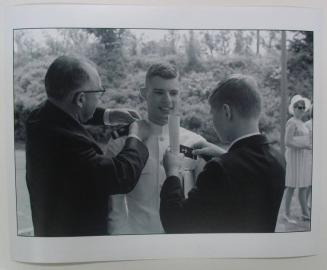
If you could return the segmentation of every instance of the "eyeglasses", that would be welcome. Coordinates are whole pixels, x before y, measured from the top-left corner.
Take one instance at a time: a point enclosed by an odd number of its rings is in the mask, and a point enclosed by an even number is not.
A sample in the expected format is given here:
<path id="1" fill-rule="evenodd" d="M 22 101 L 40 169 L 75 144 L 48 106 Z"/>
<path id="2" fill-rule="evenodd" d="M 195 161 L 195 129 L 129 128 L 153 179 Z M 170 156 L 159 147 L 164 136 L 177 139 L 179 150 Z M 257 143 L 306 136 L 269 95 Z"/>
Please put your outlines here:
<path id="1" fill-rule="evenodd" d="M 74 96 L 76 97 L 77 94 L 82 93 L 101 93 L 100 97 L 104 96 L 103 95 L 106 91 L 106 89 L 104 88 L 96 90 L 83 90 L 75 92 Z"/>
<path id="2" fill-rule="evenodd" d="M 303 106 L 298 106 L 294 107 L 300 110 L 305 110 L 305 107 Z"/>

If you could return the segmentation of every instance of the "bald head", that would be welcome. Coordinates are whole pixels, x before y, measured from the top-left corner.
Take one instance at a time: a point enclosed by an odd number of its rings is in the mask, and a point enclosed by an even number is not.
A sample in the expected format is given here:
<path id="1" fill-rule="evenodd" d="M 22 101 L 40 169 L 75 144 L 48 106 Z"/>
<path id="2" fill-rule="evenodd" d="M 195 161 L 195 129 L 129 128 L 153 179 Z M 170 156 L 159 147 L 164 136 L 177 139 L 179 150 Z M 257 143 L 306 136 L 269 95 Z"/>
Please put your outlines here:
<path id="1" fill-rule="evenodd" d="M 74 92 L 90 81 L 91 77 L 98 76 L 98 74 L 95 68 L 93 63 L 88 60 L 82 58 L 78 58 L 74 56 L 66 56 L 66 55 L 57 58 L 54 60 L 47 71 L 45 78 L 45 86 L 48 97 L 59 101 L 64 100 L 70 93 Z"/>

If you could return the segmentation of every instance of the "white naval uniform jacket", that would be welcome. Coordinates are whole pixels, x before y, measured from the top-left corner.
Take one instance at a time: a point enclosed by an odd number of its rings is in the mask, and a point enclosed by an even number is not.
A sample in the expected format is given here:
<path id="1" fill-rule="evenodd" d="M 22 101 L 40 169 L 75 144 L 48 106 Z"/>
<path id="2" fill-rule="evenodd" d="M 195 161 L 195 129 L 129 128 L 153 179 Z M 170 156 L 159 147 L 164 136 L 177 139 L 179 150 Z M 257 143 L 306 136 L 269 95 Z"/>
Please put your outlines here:
<path id="1" fill-rule="evenodd" d="M 109 198 L 108 229 L 108 234 L 145 234 L 164 233 L 160 218 L 159 210 L 160 206 L 160 191 L 166 176 L 163 165 L 163 156 L 169 144 L 169 138 L 168 125 L 160 126 L 151 123 L 151 134 L 149 138 L 145 143 L 149 151 L 149 157 L 142 172 L 138 182 L 133 190 L 129 194 L 113 195 Z M 187 193 L 195 184 L 196 177 L 201 171 L 205 163 L 204 159 L 199 159 L 195 160 L 185 157 L 183 161 L 183 171 L 181 177 L 184 181 L 185 193 Z M 180 127 L 180 143 L 186 146 L 190 146 L 197 142 L 206 140 L 202 136 Z M 108 144 L 107 148 L 107 152 L 117 155 L 123 147 L 126 137 L 122 137 L 115 140 L 111 139 Z"/>

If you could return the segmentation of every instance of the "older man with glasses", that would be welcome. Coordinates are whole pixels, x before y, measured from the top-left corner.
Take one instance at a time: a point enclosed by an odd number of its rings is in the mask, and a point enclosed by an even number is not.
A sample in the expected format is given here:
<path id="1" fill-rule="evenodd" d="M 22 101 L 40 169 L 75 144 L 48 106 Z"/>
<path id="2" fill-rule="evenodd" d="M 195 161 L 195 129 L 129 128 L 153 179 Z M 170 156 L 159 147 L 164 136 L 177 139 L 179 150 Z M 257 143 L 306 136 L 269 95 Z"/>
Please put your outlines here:
<path id="1" fill-rule="evenodd" d="M 106 226 L 106 219 L 108 211 L 108 204 L 107 199 L 109 195 L 129 192 L 133 189 L 148 158 L 148 150 L 142 141 L 146 140 L 149 133 L 148 124 L 144 121 L 136 121 L 131 124 L 129 130 L 129 135 L 121 152 L 114 156 L 104 156 L 101 149 L 83 125 L 84 123 L 101 124 L 108 123 L 108 120 L 117 120 L 129 123 L 135 120 L 132 115 L 122 110 L 106 110 L 97 108 L 99 96 L 105 92 L 94 64 L 87 60 L 71 56 L 63 56 L 58 58 L 50 65 L 45 77 L 45 86 L 47 94 L 47 101 L 31 113 L 26 124 L 27 139 L 26 144 L 26 179 L 30 197 L 33 224 L 35 236 L 72 236 L 103 235 L 107 233 Z"/>

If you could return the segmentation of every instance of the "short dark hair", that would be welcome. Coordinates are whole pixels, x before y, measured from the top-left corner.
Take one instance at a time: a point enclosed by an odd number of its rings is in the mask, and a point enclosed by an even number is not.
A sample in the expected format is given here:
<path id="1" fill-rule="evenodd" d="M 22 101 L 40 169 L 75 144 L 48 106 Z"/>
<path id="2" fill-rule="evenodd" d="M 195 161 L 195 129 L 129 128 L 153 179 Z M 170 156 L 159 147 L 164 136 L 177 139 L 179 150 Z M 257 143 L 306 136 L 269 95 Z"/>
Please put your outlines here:
<path id="1" fill-rule="evenodd" d="M 68 94 L 79 88 L 90 80 L 90 76 L 87 69 L 87 65 L 93 66 L 91 62 L 81 57 L 64 55 L 59 57 L 54 60 L 48 69 L 45 78 L 45 86 L 48 97 L 51 97 L 55 99 L 60 100 L 64 99 Z"/>
<path id="2" fill-rule="evenodd" d="M 238 74 L 235 74 L 219 82 L 217 86 L 213 91 L 209 98 L 209 104 L 213 107 L 219 109 L 223 104 L 227 104 L 236 109 L 240 116 L 247 118 L 259 117 L 261 112 L 261 98 L 256 81 L 252 77 Z"/>
<path id="3" fill-rule="evenodd" d="M 146 85 L 150 79 L 156 76 L 158 76 L 165 79 L 173 79 L 178 77 L 178 71 L 176 65 L 169 63 L 154 63 L 156 64 L 152 64 L 147 71 L 146 76 Z"/>

